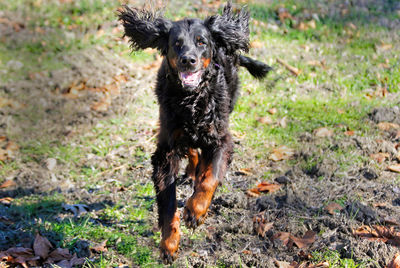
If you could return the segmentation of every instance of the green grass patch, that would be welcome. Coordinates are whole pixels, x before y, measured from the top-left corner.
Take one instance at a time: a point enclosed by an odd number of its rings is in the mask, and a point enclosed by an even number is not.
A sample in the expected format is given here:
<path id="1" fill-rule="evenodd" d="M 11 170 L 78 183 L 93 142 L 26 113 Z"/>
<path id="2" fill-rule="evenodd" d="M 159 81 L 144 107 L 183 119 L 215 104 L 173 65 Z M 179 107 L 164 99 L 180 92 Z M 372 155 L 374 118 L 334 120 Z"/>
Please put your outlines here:
<path id="1" fill-rule="evenodd" d="M 365 262 L 359 262 L 355 260 L 346 258 L 342 258 L 339 252 L 332 250 L 327 250 L 329 249 L 321 251 L 316 251 L 311 254 L 312 256 L 312 260 L 315 264 L 320 263 L 326 261 L 329 263 L 329 267 L 336 268 L 360 268 L 367 267 L 367 263 Z M 368 264 L 373 264 L 373 262 L 372 262 Z"/>

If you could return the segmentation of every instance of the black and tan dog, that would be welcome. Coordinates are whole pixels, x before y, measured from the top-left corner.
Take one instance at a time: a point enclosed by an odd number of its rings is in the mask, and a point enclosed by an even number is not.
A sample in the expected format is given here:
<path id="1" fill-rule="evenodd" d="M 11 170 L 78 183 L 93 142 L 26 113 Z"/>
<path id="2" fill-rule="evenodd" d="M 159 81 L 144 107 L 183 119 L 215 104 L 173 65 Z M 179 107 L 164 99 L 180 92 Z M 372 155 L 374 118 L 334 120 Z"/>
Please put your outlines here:
<path id="1" fill-rule="evenodd" d="M 180 237 L 180 220 L 176 198 L 176 183 L 180 161 L 183 157 L 188 157 L 187 176 L 194 180 L 194 193 L 186 202 L 183 217 L 188 227 L 194 228 L 203 222 L 217 187 L 224 177 L 232 157 L 233 145 L 229 129 L 229 115 L 232 111 L 239 93 L 238 68 L 243 65 L 256 78 L 263 78 L 270 69 L 268 65 L 239 54 L 249 50 L 249 13 L 243 9 L 234 14 L 230 1 L 224 8 L 222 15 L 215 15 L 204 19 L 185 19 L 173 22 L 156 13 L 141 9 L 132 9 L 126 6 L 118 13 L 125 30 L 125 35 L 129 37 L 133 50 L 144 49 L 149 47 L 158 49 L 164 58 L 157 76 L 156 93 L 160 107 L 160 129 L 157 148 L 152 158 L 154 187 L 156 192 L 159 217 L 159 225 L 162 231 L 161 254 L 164 261 L 170 263 L 176 258 Z"/>

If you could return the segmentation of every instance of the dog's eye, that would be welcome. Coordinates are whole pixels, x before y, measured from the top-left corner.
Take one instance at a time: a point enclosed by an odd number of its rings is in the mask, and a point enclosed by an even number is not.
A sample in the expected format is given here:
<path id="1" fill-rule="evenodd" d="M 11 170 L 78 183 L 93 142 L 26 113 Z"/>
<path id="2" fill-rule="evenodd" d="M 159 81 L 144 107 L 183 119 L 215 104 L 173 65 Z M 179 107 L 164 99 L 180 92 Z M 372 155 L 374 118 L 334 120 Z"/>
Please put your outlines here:
<path id="1" fill-rule="evenodd" d="M 176 41 L 175 45 L 176 47 L 180 47 L 181 46 L 181 42 L 180 41 Z"/>

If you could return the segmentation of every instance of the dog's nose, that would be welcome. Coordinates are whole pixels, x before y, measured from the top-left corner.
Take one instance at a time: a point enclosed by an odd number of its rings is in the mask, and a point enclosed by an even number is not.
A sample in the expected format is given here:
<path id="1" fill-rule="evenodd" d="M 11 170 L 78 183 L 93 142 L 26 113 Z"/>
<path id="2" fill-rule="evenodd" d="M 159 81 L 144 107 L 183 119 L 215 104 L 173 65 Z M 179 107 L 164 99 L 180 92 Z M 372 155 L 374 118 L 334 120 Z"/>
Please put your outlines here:
<path id="1" fill-rule="evenodd" d="M 196 65 L 197 61 L 196 57 L 192 55 L 184 55 L 180 57 L 180 63 L 183 65 L 188 66 L 192 66 Z"/>

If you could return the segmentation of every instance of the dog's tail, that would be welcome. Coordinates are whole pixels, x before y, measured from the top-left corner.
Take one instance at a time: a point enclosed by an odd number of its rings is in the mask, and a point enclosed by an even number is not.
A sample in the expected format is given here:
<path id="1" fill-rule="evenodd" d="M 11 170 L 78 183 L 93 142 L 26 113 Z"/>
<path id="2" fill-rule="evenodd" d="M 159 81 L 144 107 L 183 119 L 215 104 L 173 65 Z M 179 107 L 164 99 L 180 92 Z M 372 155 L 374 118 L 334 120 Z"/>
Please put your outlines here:
<path id="1" fill-rule="evenodd" d="M 261 79 L 265 77 L 268 73 L 268 72 L 272 70 L 272 67 L 260 61 L 252 59 L 252 58 L 241 55 L 239 57 L 239 65 L 244 67 L 249 71 L 251 75 L 258 79 Z"/>

